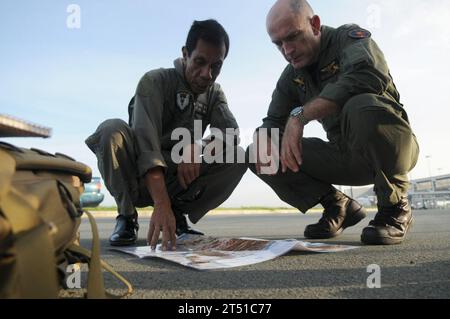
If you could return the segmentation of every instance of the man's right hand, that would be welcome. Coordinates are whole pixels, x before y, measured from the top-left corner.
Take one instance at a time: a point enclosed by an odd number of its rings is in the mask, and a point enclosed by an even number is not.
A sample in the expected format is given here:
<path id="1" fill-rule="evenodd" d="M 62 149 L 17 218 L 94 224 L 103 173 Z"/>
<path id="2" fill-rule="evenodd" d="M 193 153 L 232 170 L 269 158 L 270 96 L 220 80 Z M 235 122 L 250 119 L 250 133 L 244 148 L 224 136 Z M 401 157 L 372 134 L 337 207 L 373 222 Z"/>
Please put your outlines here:
<path id="1" fill-rule="evenodd" d="M 176 250 L 176 222 L 175 217 L 169 201 L 169 203 L 154 206 L 154 210 L 150 222 L 149 229 L 147 238 L 149 246 L 153 249 L 155 249 L 159 239 L 161 231 L 162 233 L 162 251 L 172 250 Z"/>
<path id="2" fill-rule="evenodd" d="M 152 169 L 146 174 L 145 179 L 146 185 L 154 202 L 154 210 L 150 222 L 147 240 L 152 249 L 155 249 L 161 232 L 163 233 L 162 249 L 165 251 L 169 249 L 174 250 L 176 249 L 176 222 L 174 214 L 171 207 L 171 201 L 166 188 L 164 172 L 162 168 L 157 167 Z"/>

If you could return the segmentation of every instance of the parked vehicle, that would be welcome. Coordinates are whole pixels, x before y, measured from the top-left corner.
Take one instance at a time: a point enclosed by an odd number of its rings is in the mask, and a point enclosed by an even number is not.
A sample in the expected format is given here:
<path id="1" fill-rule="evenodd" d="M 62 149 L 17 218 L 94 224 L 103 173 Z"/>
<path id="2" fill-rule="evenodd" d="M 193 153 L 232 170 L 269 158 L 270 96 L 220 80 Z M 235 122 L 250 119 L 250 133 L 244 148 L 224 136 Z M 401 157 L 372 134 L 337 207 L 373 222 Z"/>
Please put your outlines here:
<path id="1" fill-rule="evenodd" d="M 434 204 L 428 201 L 418 201 L 420 202 L 413 203 L 411 204 L 411 208 L 414 210 L 426 210 L 434 208 Z"/>
<path id="2" fill-rule="evenodd" d="M 104 195 L 101 191 L 102 186 L 101 182 L 101 178 L 97 177 L 93 177 L 91 183 L 85 184 L 85 188 L 84 192 L 81 196 L 81 204 L 83 208 L 87 208 L 87 207 L 91 208 L 99 206 L 104 199 Z"/>
<path id="3" fill-rule="evenodd" d="M 372 200 L 368 197 L 361 197 L 356 200 L 362 205 L 362 206 L 366 208 L 370 208 L 376 206 L 376 203 L 372 202 Z"/>

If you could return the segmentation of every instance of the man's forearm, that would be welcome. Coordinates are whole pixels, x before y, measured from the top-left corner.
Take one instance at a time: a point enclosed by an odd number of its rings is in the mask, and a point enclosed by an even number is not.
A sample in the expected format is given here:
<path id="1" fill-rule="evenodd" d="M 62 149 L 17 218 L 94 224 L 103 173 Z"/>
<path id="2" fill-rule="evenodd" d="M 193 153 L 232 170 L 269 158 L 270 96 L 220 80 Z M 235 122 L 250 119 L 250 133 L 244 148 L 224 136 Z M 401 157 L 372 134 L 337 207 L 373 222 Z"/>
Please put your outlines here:
<path id="1" fill-rule="evenodd" d="M 165 178 L 163 169 L 159 167 L 149 170 L 145 177 L 146 186 L 149 191 L 155 205 L 170 205 L 170 198 L 168 194 L 165 182 Z"/>
<path id="2" fill-rule="evenodd" d="M 336 114 L 340 111 L 340 107 L 334 102 L 326 99 L 320 98 L 316 98 L 309 102 L 304 106 L 304 115 L 306 119 L 310 121 L 317 120 L 321 120 L 331 115 Z"/>

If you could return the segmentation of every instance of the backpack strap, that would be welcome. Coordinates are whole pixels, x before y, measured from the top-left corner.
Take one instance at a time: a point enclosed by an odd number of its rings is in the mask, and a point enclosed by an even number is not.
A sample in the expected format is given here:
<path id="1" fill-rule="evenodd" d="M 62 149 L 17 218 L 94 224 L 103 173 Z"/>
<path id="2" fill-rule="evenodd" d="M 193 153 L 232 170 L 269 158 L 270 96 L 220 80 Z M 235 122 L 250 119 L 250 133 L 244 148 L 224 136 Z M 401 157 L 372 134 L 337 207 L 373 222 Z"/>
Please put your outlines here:
<path id="1" fill-rule="evenodd" d="M 118 298 L 125 297 L 133 293 L 132 285 L 122 276 L 115 271 L 114 271 L 112 267 L 102 260 L 100 258 L 100 243 L 98 231 L 94 218 L 90 212 L 84 212 L 88 217 L 92 231 L 92 242 L 91 251 L 88 250 L 76 244 L 74 244 L 68 248 L 69 251 L 87 258 L 89 261 L 88 288 L 87 295 L 87 299 L 105 299 L 106 297 L 113 298 Z M 106 293 L 103 282 L 102 272 L 102 268 L 106 270 L 123 283 L 124 283 L 127 288 L 127 292 L 121 296 L 114 296 Z"/>

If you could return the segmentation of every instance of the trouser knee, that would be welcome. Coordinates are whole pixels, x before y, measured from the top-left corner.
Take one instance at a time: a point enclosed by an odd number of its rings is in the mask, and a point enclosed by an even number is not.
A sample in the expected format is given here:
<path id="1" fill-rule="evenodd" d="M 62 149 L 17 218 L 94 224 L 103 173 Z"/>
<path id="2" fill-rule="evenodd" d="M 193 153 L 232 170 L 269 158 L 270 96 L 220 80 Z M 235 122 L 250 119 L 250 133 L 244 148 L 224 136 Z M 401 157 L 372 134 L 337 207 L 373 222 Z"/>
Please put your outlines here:
<path id="1" fill-rule="evenodd" d="M 344 135 L 350 142 L 359 146 L 364 146 L 380 140 L 391 145 L 396 145 L 400 142 L 399 135 L 411 137 L 412 132 L 408 122 L 404 119 L 392 107 L 377 101 L 372 94 L 362 94 L 354 97 L 347 102 L 343 109 L 342 116 L 342 131 Z"/>
<path id="2" fill-rule="evenodd" d="M 131 129 L 125 121 L 118 119 L 114 119 L 112 120 L 108 120 L 102 123 L 97 130 L 99 134 L 100 138 L 100 145 L 105 146 L 113 145 L 122 146 L 126 138 L 132 134 Z"/>
<path id="3" fill-rule="evenodd" d="M 342 114 L 342 131 L 347 142 L 352 152 L 362 152 L 365 157 L 368 158 L 379 166 L 389 175 L 399 173 L 405 173 L 409 171 L 413 165 L 416 149 L 416 142 L 409 123 L 402 117 L 402 113 L 392 106 L 379 101 L 375 95 L 369 94 L 364 94 L 356 96 L 348 101 L 344 107 Z"/>
<path id="4" fill-rule="evenodd" d="M 113 120 L 108 120 L 100 124 L 95 133 L 88 137 L 85 142 L 88 147 L 96 154 L 103 153 L 105 149 L 110 148 L 111 145 L 122 145 L 126 137 L 132 135 L 131 129 L 125 121 L 118 119 L 111 119 Z"/>

